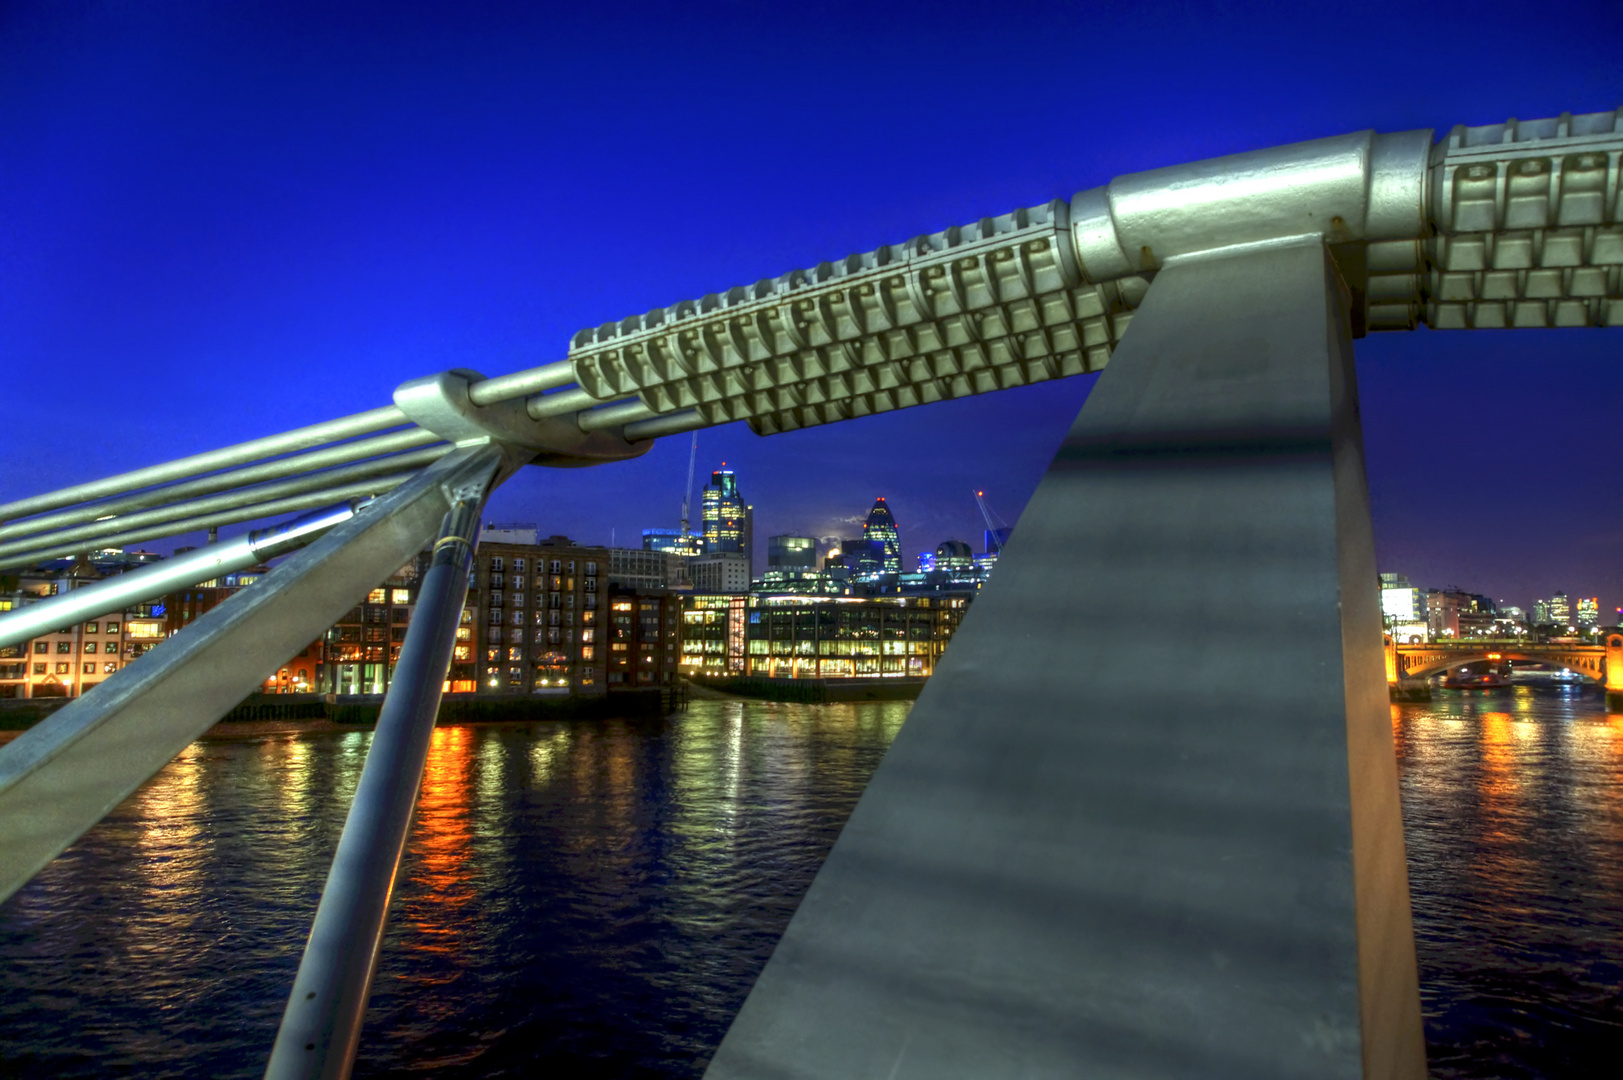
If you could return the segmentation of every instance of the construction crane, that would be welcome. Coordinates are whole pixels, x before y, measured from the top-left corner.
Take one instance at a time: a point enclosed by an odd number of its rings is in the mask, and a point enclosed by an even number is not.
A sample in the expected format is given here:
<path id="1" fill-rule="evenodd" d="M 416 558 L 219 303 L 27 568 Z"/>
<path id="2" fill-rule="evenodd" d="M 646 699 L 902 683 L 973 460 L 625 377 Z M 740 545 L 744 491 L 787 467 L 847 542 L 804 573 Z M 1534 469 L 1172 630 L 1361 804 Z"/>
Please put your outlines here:
<path id="1" fill-rule="evenodd" d="M 986 537 L 987 553 L 999 554 L 1011 528 L 1003 519 L 990 509 L 984 498 L 984 491 L 976 490 L 974 494 L 980 512 L 986 524 Z"/>
<path id="2" fill-rule="evenodd" d="M 690 518 L 691 494 L 694 478 L 698 439 L 698 431 L 694 430 L 692 437 L 690 455 L 681 513 L 681 541 L 685 552 L 690 546 Z"/>

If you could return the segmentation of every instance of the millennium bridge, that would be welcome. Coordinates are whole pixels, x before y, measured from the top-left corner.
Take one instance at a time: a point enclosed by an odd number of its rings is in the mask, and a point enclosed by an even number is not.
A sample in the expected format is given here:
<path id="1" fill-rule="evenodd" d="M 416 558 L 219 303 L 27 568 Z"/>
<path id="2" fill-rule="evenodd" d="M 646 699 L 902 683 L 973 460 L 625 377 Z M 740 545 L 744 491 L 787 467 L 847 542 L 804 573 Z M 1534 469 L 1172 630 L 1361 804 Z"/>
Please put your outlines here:
<path id="1" fill-rule="evenodd" d="M 1 644 L 286 554 L 273 572 L 0 750 L 0 897 L 7 897 L 388 575 L 429 545 L 434 553 L 269 1061 L 269 1077 L 348 1075 L 462 605 L 481 506 L 492 489 L 524 466 L 613 466 L 667 435 L 740 420 L 763 436 L 1103 369 L 982 594 L 877 772 L 708 1068 L 712 1080 L 803 1077 L 1174 1076 L 1422 1078 L 1425 1059 L 1352 343 L 1374 331 L 1623 326 L 1623 110 L 1430 132 L 1357 133 L 1120 177 L 1103 186 L 581 331 L 561 361 L 495 378 L 460 369 L 405 381 L 379 409 L 0 505 L 0 568 L 245 521 L 274 524 L 0 617 Z M 1204 628 L 1181 645 L 1180 678 L 1144 684 L 1141 658 L 1163 652 L 1165 624 Z M 1433 662 L 1398 649 L 1410 675 Z"/>

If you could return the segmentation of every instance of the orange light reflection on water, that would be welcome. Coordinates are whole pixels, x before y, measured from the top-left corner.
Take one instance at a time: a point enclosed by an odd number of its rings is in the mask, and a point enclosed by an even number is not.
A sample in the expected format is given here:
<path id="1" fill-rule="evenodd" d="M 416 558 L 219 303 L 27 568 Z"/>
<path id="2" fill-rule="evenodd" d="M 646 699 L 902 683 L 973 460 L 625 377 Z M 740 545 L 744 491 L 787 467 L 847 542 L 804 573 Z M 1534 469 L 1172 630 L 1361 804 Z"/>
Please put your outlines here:
<path id="1" fill-rule="evenodd" d="M 475 729 L 456 725 L 434 729 L 423 777 L 410 847 L 415 859 L 413 883 L 421 893 L 405 912 L 414 931 L 403 936 L 403 945 L 414 951 L 429 954 L 443 963 L 422 966 L 422 971 L 439 971 L 437 978 L 422 974 L 415 980 L 431 986 L 456 980 L 461 968 L 454 960 L 459 951 L 461 933 L 474 914 L 467 909 L 475 897 L 470 846 L 473 830 L 470 802 L 470 769 Z"/>

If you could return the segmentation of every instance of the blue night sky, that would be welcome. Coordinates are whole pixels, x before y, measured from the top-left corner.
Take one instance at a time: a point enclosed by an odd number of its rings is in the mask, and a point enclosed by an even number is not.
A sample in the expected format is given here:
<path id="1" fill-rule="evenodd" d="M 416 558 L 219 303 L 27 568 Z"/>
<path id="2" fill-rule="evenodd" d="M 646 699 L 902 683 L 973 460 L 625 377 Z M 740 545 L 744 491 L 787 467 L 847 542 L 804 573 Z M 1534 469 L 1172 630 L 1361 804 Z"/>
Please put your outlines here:
<path id="1" fill-rule="evenodd" d="M 497 374 L 562 358 L 574 330 L 1101 184 L 1120 173 L 1366 128 L 1394 131 L 1612 109 L 1623 101 L 1623 3 L 1516 5 L 976 4 L 632 5 L 39 2 L 0 5 L 0 499 L 8 499 L 383 404 L 399 381 L 450 366 Z M 1615 431 L 1623 398 L 1623 330 L 1386 334 L 1358 345 L 1379 561 L 1429 587 L 1456 585 L 1523 604 L 1557 589 L 1623 604 L 1623 492 Z M 908 557 L 947 538 L 980 539 L 973 489 L 1013 520 L 1092 384 L 1085 377 L 763 440 L 739 424 L 700 434 L 700 477 L 727 460 L 757 512 L 757 532 L 846 533 L 880 494 L 894 506 Z M 599 543 L 676 523 L 689 444 L 679 435 L 633 463 L 581 471 L 528 470 L 497 493 L 488 515 Z"/>

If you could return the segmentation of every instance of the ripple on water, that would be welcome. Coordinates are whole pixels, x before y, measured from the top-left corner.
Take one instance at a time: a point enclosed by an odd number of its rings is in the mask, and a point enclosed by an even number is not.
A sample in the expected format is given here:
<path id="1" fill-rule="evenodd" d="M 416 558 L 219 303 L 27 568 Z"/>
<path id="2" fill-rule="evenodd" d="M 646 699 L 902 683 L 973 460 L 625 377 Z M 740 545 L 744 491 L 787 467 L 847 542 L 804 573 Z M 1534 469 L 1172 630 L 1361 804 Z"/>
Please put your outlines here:
<path id="1" fill-rule="evenodd" d="M 907 712 L 906 703 L 813 706 L 701 701 L 673 719 L 437 729 L 377 977 L 356 1077 L 395 1075 L 697 1077 Z M 370 737 L 354 732 L 215 740 L 194 744 L 0 910 L 0 1074 L 19 1077 L 260 1076 Z M 1436 1078 L 1594 1076 L 1590 1062 L 1623 1060 L 1623 716 L 1607 716 L 1597 698 L 1517 689 L 1394 707 L 1428 1041 Z"/>

